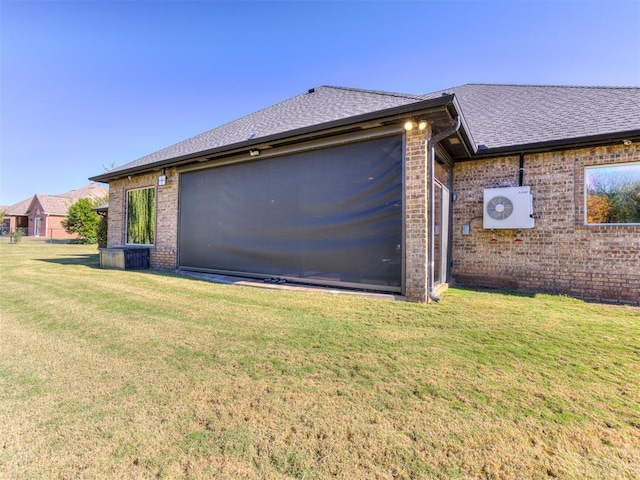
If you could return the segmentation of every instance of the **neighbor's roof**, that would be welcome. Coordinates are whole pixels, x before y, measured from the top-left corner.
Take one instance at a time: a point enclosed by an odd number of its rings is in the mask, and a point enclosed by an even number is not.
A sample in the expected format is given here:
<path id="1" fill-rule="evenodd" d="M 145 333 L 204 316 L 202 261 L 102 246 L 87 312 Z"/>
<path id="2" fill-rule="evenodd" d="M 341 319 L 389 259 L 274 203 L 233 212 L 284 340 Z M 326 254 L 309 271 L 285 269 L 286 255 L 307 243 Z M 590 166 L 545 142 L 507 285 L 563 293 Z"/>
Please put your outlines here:
<path id="1" fill-rule="evenodd" d="M 256 144 L 258 139 L 340 120 L 439 98 L 448 93 L 454 94 L 466 122 L 469 137 L 473 139 L 478 154 L 497 152 L 510 148 L 532 146 L 549 142 L 571 140 L 625 132 L 640 133 L 640 88 L 547 86 L 468 84 L 424 95 L 414 95 L 327 86 L 317 88 L 246 116 L 131 162 L 91 179 L 103 181 L 120 173 L 158 166 L 174 159 L 189 157 L 212 150 L 248 142 Z"/>
<path id="2" fill-rule="evenodd" d="M 552 86 L 476 84 L 468 84 L 424 95 L 424 99 L 436 98 L 444 93 L 455 94 L 479 151 L 540 143 L 604 135 L 616 132 L 640 130 L 640 88 L 609 87 Z"/>
<path id="3" fill-rule="evenodd" d="M 74 203 L 75 199 L 52 195 L 40 194 L 36 194 L 31 205 L 30 210 L 34 208 L 35 203 L 39 202 L 42 213 L 59 216 L 66 216 L 69 206 Z"/>
<path id="4" fill-rule="evenodd" d="M 7 211 L 6 215 L 11 216 L 23 216 L 28 214 L 28 211 L 33 199 L 33 196 L 30 197 L 10 206 Z"/>
<path id="5" fill-rule="evenodd" d="M 91 183 L 80 188 L 58 195 L 36 194 L 15 204 L 8 208 L 7 215 L 12 216 L 22 216 L 29 215 L 32 208 L 36 201 L 39 202 L 43 214 L 62 216 L 66 216 L 70 205 L 82 198 L 88 198 L 92 200 L 104 198 L 108 195 L 108 189 L 95 183 Z"/>
<path id="6" fill-rule="evenodd" d="M 93 200 L 96 199 L 102 199 L 107 197 L 109 193 L 108 189 L 96 183 L 91 183 L 78 189 L 76 189 L 56 195 L 60 197 L 65 197 L 78 200 L 76 199 L 88 198 Z"/>

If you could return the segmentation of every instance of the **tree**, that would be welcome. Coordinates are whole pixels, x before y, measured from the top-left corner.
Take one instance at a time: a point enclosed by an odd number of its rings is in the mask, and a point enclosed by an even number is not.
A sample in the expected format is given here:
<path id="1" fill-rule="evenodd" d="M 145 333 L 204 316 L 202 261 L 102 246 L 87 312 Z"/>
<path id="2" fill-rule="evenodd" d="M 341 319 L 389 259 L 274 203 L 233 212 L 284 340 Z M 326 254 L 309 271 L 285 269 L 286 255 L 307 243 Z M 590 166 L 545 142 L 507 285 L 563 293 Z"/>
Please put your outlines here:
<path id="1" fill-rule="evenodd" d="M 614 214 L 614 208 L 609 199 L 606 195 L 601 195 L 589 193 L 587 195 L 587 222 L 591 224 L 599 224 L 612 223 L 612 219 Z"/>
<path id="2" fill-rule="evenodd" d="M 587 223 L 619 224 L 634 223 L 640 223 L 640 169 L 636 168 L 635 173 L 616 172 L 611 169 L 616 167 L 603 168 L 599 173 L 597 168 L 588 173 L 587 182 Z"/>
<path id="3" fill-rule="evenodd" d="M 143 189 L 132 190 L 128 192 L 127 213 L 127 243 L 134 244 L 153 244 L 154 240 L 155 220 L 155 188 L 145 188 Z"/>
<path id="4" fill-rule="evenodd" d="M 98 224 L 100 219 L 99 215 L 95 212 L 95 204 L 90 200 L 85 198 L 79 200 L 69 207 L 66 219 L 62 221 L 62 225 L 68 233 L 78 233 L 80 243 L 96 243 L 97 239 L 97 234 Z"/>
<path id="5" fill-rule="evenodd" d="M 106 248 L 108 241 L 108 220 L 107 216 L 100 216 L 100 218 L 97 230 L 97 242 L 99 248 Z"/>

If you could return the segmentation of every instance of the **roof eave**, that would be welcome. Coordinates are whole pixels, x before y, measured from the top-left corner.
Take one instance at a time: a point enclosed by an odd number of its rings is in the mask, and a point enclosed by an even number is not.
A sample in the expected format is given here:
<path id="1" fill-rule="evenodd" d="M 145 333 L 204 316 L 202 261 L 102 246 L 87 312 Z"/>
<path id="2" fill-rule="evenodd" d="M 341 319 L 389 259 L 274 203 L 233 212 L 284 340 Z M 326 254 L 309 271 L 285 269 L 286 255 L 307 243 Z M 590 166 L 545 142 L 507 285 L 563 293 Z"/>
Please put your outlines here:
<path id="1" fill-rule="evenodd" d="M 473 156 L 477 151 L 477 144 L 474 139 L 471 132 L 457 98 L 454 93 L 453 95 L 452 103 L 457 115 L 460 117 L 461 125 L 460 130 L 459 128 L 458 133 L 461 138 L 463 142 L 466 153 L 469 157 Z"/>
<path id="2" fill-rule="evenodd" d="M 122 169 L 112 173 L 108 172 L 88 178 L 92 181 L 107 183 L 112 180 L 143 172 L 156 170 L 170 166 L 176 166 L 196 159 L 214 156 L 226 153 L 231 153 L 250 149 L 259 145 L 277 143 L 285 141 L 301 141 L 316 134 L 333 134 L 350 127 L 376 120 L 386 120 L 423 111 L 446 108 L 452 105 L 457 114 L 461 115 L 459 106 L 455 100 L 454 95 L 444 95 L 440 97 L 367 113 L 279 133 L 210 149 L 126 169 Z"/>
<path id="3" fill-rule="evenodd" d="M 492 148 L 478 148 L 473 156 L 470 160 L 525 153 L 535 153 L 553 151 L 616 143 L 622 140 L 640 141 L 640 129 L 626 131 L 614 132 L 581 137 L 567 138 L 562 139 Z"/>

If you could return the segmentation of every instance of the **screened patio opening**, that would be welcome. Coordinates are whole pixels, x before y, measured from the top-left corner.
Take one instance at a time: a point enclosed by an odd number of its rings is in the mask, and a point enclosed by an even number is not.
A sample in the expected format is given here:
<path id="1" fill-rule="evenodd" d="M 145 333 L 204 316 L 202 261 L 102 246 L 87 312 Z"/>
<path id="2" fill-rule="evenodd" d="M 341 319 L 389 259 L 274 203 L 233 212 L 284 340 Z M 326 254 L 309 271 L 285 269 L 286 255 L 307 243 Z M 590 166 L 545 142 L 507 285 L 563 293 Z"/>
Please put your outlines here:
<path id="1" fill-rule="evenodd" d="M 348 286 L 400 292 L 402 285 L 403 245 L 403 162 L 402 137 L 397 135 L 272 158 L 182 173 L 180 188 L 179 265 L 185 269 L 250 276 L 283 278 L 311 283 Z"/>

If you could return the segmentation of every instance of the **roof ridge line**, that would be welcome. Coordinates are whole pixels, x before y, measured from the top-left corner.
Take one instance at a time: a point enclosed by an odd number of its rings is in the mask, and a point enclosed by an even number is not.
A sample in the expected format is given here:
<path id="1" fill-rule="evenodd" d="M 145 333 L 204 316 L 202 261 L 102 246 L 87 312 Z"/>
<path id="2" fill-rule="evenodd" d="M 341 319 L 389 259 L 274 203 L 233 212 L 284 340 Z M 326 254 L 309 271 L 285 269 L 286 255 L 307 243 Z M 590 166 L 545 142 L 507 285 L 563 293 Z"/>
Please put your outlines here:
<path id="1" fill-rule="evenodd" d="M 420 102 L 421 98 L 417 95 L 397 92 L 384 91 L 378 90 L 365 89 L 353 87 L 349 87 L 330 85 L 322 85 L 316 88 L 329 88 L 348 91 L 361 92 L 380 95 L 387 96 L 414 99 Z"/>
<path id="2" fill-rule="evenodd" d="M 273 104 L 234 119 L 217 126 L 193 135 L 183 140 L 163 148 L 157 151 L 141 157 L 134 161 L 137 161 L 161 151 L 172 148 L 183 143 L 206 134 L 212 131 L 223 127 L 229 124 L 237 122 L 241 120 L 290 101 L 296 98 L 307 95 L 321 88 L 330 88 L 348 91 L 357 91 L 375 94 L 409 99 L 417 101 L 424 100 L 420 97 L 415 95 L 390 92 L 379 91 L 337 86 L 325 85 L 320 85 L 322 86 L 312 88 L 304 92 L 285 99 Z"/>
<path id="3" fill-rule="evenodd" d="M 59 194 L 49 194 L 37 193 L 33 195 L 36 196 L 49 197 L 68 198 L 72 198 L 74 197 L 70 197 Z"/>
<path id="4" fill-rule="evenodd" d="M 271 108 L 307 94 L 309 92 L 304 92 L 285 99 L 255 111 L 234 119 L 193 135 L 183 140 L 177 142 L 161 149 L 138 158 L 133 161 L 138 161 L 156 153 L 175 147 L 181 144 L 206 134 L 210 132 L 221 128 L 232 123 L 238 122 L 241 120 L 254 115 L 260 112 Z M 117 167 L 113 170 L 116 170 L 120 167 Z"/>

